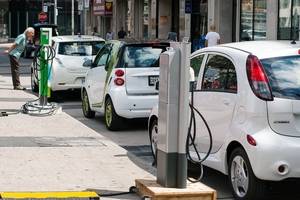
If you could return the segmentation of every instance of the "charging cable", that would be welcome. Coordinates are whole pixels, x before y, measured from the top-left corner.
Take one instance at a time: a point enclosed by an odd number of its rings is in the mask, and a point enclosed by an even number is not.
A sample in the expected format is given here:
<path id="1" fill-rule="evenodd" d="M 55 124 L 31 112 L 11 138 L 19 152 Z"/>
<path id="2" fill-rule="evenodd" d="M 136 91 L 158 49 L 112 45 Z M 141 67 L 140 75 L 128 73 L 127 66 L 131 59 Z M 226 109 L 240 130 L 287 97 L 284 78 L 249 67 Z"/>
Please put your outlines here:
<path id="1" fill-rule="evenodd" d="M 194 107 L 194 92 L 198 92 L 195 89 L 195 83 L 197 82 L 191 82 L 190 86 L 191 98 L 191 102 L 189 105 L 191 111 L 190 115 L 190 119 L 187 138 L 186 143 L 186 152 L 187 160 L 200 168 L 200 174 L 198 178 L 196 179 L 192 179 L 188 176 L 188 180 L 193 183 L 199 182 L 203 177 L 203 167 L 202 163 L 208 158 L 211 152 L 213 143 L 212 142 L 212 134 L 209 126 L 207 122 L 204 117 L 199 110 Z M 203 122 L 208 132 L 209 138 L 209 146 L 208 150 L 203 158 L 201 156 L 196 144 L 197 129 L 196 116 L 199 116 Z M 195 159 L 191 154 L 191 150 L 195 151 L 196 157 Z"/>
<path id="2" fill-rule="evenodd" d="M 47 80 L 50 78 L 52 69 L 53 60 L 55 57 L 55 53 L 56 55 L 55 49 L 50 46 L 40 46 L 37 51 L 33 61 L 33 72 L 34 76 L 39 83 L 40 80 L 38 76 L 39 71 L 44 70 L 45 66 L 47 69 L 50 62 L 50 66 L 48 70 Z M 58 105 L 55 103 L 48 103 L 45 105 L 40 105 L 39 101 L 41 97 L 35 100 L 31 101 L 30 101 L 23 105 L 21 109 L 23 113 L 38 116 L 44 116 L 53 115 L 58 109 Z M 42 53 L 43 51 L 46 56 L 45 61 L 48 64 L 41 67 L 39 57 L 44 56 Z M 45 87 L 44 87 L 42 92 L 40 93 L 44 94 L 45 92 Z"/>

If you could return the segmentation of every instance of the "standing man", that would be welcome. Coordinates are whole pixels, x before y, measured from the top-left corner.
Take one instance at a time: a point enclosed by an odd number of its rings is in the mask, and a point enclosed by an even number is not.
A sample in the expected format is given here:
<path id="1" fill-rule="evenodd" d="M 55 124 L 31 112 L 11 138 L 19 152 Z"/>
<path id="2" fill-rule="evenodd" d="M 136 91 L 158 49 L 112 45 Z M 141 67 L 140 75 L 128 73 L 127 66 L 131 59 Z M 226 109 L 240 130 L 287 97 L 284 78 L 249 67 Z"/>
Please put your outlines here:
<path id="1" fill-rule="evenodd" d="M 216 45 L 220 44 L 220 37 L 219 33 L 216 32 L 216 28 L 215 25 L 212 24 L 210 27 L 210 31 L 207 34 L 205 38 L 206 41 L 205 44 L 206 47 L 216 46 Z"/>
<path id="2" fill-rule="evenodd" d="M 114 33 L 110 30 L 109 30 L 106 35 L 106 38 L 104 39 L 109 40 L 113 40 L 114 36 Z"/>
<path id="3" fill-rule="evenodd" d="M 124 27 L 121 27 L 121 29 L 118 33 L 118 38 L 120 39 L 124 39 L 127 35 L 128 34 L 124 31 Z"/>
<path id="4" fill-rule="evenodd" d="M 10 62 L 11 68 L 12 78 L 13 86 L 15 90 L 24 90 L 27 88 L 22 87 L 20 83 L 19 70 L 20 66 L 19 61 L 21 55 L 24 51 L 26 44 L 26 43 L 28 40 L 32 40 L 34 36 L 34 29 L 30 27 L 26 29 L 23 34 L 20 34 L 15 40 L 11 47 L 7 50 L 6 51 L 9 55 Z"/>

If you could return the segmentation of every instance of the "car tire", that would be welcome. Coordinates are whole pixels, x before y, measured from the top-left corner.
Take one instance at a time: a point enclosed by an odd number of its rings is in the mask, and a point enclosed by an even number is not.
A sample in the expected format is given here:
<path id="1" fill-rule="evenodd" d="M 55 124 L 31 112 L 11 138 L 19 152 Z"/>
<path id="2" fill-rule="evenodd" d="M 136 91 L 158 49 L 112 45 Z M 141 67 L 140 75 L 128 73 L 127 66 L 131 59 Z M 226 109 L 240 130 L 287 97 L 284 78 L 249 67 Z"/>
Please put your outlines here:
<path id="1" fill-rule="evenodd" d="M 244 149 L 240 147 L 233 150 L 233 151 L 230 156 L 228 165 L 229 171 L 229 179 L 230 183 L 233 193 L 235 199 L 240 200 L 246 200 L 261 199 L 264 195 L 266 187 L 266 185 L 263 181 L 258 179 L 254 174 L 249 160 L 247 155 Z"/>
<path id="2" fill-rule="evenodd" d="M 83 113 L 86 118 L 94 118 L 95 116 L 95 112 L 91 110 L 89 100 L 88 95 L 86 90 L 83 90 L 82 97 L 82 109 Z"/>
<path id="3" fill-rule="evenodd" d="M 119 117 L 115 111 L 112 101 L 110 98 L 107 98 L 105 102 L 105 109 L 104 116 L 105 124 L 108 130 L 114 131 L 118 131 L 122 128 L 123 124 L 123 118 Z"/>
<path id="4" fill-rule="evenodd" d="M 33 72 L 33 70 L 31 67 L 31 87 L 32 91 L 36 93 L 39 92 L 39 87 L 37 83 L 35 81 L 35 76 Z"/>
<path id="5" fill-rule="evenodd" d="M 157 154 L 157 150 L 158 134 L 158 122 L 157 118 L 153 118 L 155 119 L 151 120 L 149 127 L 149 134 L 150 144 L 152 155 L 154 159 L 154 163 L 156 163 Z"/>

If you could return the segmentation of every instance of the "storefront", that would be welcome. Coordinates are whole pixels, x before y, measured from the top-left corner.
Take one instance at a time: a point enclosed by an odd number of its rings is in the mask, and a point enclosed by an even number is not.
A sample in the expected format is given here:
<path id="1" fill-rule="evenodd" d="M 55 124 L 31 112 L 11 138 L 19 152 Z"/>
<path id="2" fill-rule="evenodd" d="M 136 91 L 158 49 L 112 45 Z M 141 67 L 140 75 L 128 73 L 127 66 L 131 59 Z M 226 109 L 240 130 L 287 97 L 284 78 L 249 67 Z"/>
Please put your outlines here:
<path id="1" fill-rule="evenodd" d="M 5 42 L 16 37 L 18 35 L 22 33 L 27 27 L 39 22 L 38 19 L 38 14 L 43 10 L 43 5 L 46 6 L 46 10 L 48 15 L 47 23 L 54 23 L 54 5 L 53 0 L 45 0 L 41 1 L 33 0 L 9 0 L 7 1 L 0 1 L 0 42 Z M 72 34 L 71 24 L 72 18 L 71 11 L 72 5 L 72 0 L 57 0 L 58 12 L 57 20 L 58 22 L 58 30 L 61 35 Z M 80 16 L 78 10 L 78 1 L 74 0 L 74 29 L 75 33 L 80 32 Z"/>
<path id="2" fill-rule="evenodd" d="M 294 39 L 299 40 L 299 34 L 300 20 L 299 21 L 300 14 L 300 0 L 279 0 L 279 9 L 278 30 L 278 39 L 283 40 L 289 40 Z"/>

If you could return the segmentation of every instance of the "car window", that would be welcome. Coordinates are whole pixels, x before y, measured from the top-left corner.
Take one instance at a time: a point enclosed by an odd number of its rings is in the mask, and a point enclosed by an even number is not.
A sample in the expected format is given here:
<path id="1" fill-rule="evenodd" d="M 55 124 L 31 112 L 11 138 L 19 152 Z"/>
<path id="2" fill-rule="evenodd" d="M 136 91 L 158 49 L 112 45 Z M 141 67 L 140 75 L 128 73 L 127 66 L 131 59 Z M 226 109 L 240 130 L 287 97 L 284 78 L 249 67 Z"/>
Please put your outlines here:
<path id="1" fill-rule="evenodd" d="M 103 47 L 99 53 L 100 54 L 96 57 L 95 62 L 95 66 L 105 66 L 107 62 L 110 57 L 110 51 L 111 49 L 109 45 L 107 45 Z"/>
<path id="2" fill-rule="evenodd" d="M 62 55 L 75 56 L 87 56 L 96 55 L 101 48 L 103 47 L 104 43 L 105 42 L 99 41 L 85 41 L 79 42 L 75 41 L 77 42 L 60 42 L 58 50 L 58 54 Z"/>
<path id="3" fill-rule="evenodd" d="M 205 54 L 201 54 L 203 55 L 199 55 L 191 59 L 191 67 L 193 68 L 195 75 L 195 77 L 197 80 L 200 70 Z"/>
<path id="4" fill-rule="evenodd" d="M 155 47 L 147 46 L 127 46 L 126 48 L 125 46 L 124 57 L 124 63 L 126 68 L 142 68 L 159 67 L 159 62 L 160 54 L 166 50 L 166 47 L 162 46 Z"/>
<path id="5" fill-rule="evenodd" d="M 261 60 L 263 66 L 265 70 L 269 80 L 272 90 L 272 94 L 276 97 L 280 98 L 295 99 L 300 100 L 300 56 L 290 56 L 288 57 L 283 57 L 267 59 Z"/>
<path id="6" fill-rule="evenodd" d="M 209 55 L 208 58 L 207 62 L 205 66 L 203 79 L 202 84 L 202 90 L 207 91 L 233 92 L 237 92 L 237 78 L 235 68 L 233 63 L 227 58 L 223 56 L 217 55 Z"/>

